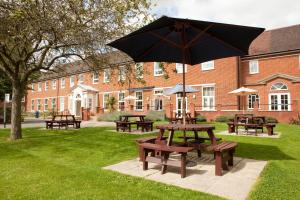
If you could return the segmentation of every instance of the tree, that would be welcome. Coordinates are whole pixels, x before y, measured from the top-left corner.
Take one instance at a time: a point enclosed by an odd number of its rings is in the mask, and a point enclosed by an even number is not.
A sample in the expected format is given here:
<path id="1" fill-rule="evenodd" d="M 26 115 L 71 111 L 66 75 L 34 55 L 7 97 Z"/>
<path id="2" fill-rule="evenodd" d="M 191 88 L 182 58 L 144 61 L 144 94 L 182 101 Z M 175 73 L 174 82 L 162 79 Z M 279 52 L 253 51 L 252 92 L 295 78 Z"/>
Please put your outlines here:
<path id="1" fill-rule="evenodd" d="M 89 64 L 93 66 L 105 66 L 105 56 L 98 56 L 111 51 L 104 45 L 108 42 L 136 28 L 140 25 L 149 20 L 148 9 L 150 5 L 148 0 L 81 0 L 0 0 L 0 69 L 4 71 L 12 83 L 12 117 L 11 121 L 12 125 L 10 138 L 13 140 L 22 138 L 21 125 L 21 100 L 26 91 L 27 85 L 37 78 L 41 71 L 57 70 L 56 66 L 64 59 L 70 59 L 79 58 L 84 60 Z"/>

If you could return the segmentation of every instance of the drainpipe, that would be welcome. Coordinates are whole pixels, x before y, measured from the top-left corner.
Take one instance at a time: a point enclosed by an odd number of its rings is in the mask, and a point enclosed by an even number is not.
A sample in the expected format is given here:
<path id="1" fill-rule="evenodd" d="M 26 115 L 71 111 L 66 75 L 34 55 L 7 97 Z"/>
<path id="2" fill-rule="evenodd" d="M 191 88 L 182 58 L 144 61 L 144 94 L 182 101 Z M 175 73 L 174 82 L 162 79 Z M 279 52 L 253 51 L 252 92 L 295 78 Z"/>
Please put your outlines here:
<path id="1" fill-rule="evenodd" d="M 236 77 L 237 83 L 237 88 L 240 88 L 242 84 L 241 69 L 241 60 L 240 56 L 238 56 L 236 57 L 237 69 L 237 79 Z M 237 96 L 237 106 L 240 111 L 241 108 L 241 97 L 239 96 Z"/>

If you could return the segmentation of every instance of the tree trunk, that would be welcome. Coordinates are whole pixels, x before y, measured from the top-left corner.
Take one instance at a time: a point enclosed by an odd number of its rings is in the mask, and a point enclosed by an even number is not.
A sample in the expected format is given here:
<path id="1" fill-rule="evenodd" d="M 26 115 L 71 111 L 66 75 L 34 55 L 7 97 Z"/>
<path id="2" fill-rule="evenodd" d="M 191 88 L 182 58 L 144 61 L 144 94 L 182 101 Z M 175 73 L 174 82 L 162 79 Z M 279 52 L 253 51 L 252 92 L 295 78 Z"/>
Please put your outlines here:
<path id="1" fill-rule="evenodd" d="M 11 133 L 10 137 L 12 141 L 13 140 L 21 139 L 22 137 L 21 121 L 22 117 L 21 118 L 22 110 L 22 104 L 23 90 L 24 92 L 22 85 L 17 83 L 13 83 L 12 94 L 12 101 L 11 120 Z"/>

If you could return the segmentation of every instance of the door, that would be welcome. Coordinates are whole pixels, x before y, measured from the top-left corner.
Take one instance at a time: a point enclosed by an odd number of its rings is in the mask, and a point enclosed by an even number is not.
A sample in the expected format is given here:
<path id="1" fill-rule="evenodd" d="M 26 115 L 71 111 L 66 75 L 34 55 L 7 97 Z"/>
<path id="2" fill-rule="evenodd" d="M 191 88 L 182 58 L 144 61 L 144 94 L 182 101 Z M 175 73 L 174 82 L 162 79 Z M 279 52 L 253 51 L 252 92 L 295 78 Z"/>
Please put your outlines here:
<path id="1" fill-rule="evenodd" d="M 81 102 L 82 101 L 78 100 L 76 102 L 76 116 L 79 117 L 81 116 Z"/>
<path id="2" fill-rule="evenodd" d="M 183 99 L 182 94 L 176 94 L 176 109 L 177 117 L 182 117 L 183 109 Z M 187 103 L 188 105 L 187 100 L 187 96 L 186 99 L 186 103 L 185 101 L 186 109 L 187 111 Z"/>

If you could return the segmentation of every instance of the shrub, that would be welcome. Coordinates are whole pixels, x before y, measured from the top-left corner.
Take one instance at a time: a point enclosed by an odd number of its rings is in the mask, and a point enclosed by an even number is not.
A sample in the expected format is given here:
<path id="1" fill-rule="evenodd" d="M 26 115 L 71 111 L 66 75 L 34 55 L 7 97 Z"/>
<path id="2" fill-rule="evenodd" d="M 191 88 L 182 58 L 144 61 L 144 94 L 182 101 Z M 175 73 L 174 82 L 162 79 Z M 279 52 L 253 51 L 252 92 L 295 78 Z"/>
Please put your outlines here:
<path id="1" fill-rule="evenodd" d="M 228 115 L 222 115 L 218 116 L 215 120 L 217 122 L 228 122 L 234 120 L 234 116 Z"/>
<path id="2" fill-rule="evenodd" d="M 118 111 L 115 112 L 105 113 L 101 115 L 96 119 L 99 121 L 107 121 L 112 122 L 118 120 L 119 120 L 119 116 L 121 115 L 130 114 L 126 112 L 116 112 Z"/>
<path id="3" fill-rule="evenodd" d="M 146 116 L 145 118 L 146 120 L 157 121 L 164 121 L 165 119 L 165 112 L 163 111 L 149 111 Z"/>
<path id="4" fill-rule="evenodd" d="M 198 116 L 197 117 L 197 122 L 206 122 L 207 120 L 205 116 L 200 115 Z"/>
<path id="5" fill-rule="evenodd" d="M 278 120 L 276 118 L 268 116 L 266 116 L 265 119 L 266 119 L 266 123 L 278 123 Z"/>

